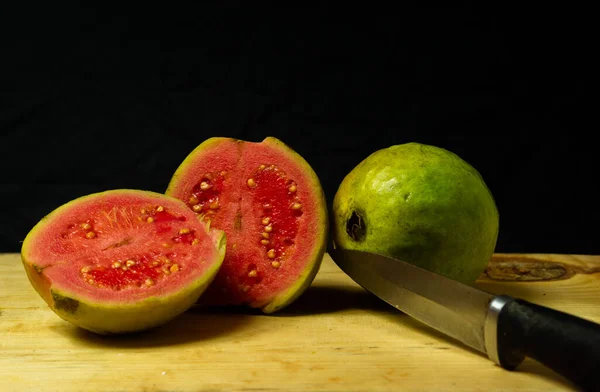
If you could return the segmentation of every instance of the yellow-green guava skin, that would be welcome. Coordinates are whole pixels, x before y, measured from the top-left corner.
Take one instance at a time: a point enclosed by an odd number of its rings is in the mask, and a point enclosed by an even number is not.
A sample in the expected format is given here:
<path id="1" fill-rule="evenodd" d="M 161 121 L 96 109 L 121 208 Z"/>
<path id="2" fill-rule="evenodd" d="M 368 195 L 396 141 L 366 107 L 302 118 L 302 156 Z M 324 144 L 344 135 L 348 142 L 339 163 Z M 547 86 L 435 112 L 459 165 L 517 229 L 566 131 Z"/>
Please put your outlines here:
<path id="1" fill-rule="evenodd" d="M 440 147 L 412 142 L 388 147 L 374 152 L 357 165 L 342 181 L 333 199 L 333 240 L 336 247 L 369 251 L 395 257 L 467 284 L 473 284 L 485 269 L 495 250 L 499 229 L 499 213 L 492 193 L 477 170 L 456 154 Z"/>

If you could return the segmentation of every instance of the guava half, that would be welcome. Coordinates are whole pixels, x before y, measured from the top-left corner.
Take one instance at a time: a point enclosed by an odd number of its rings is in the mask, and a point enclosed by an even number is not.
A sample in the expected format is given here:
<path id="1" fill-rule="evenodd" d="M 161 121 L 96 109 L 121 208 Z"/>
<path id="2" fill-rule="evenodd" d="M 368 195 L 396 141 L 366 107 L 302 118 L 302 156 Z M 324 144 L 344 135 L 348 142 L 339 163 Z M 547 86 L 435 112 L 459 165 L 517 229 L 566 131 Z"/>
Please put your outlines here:
<path id="1" fill-rule="evenodd" d="M 406 143 L 378 150 L 367 157 L 346 175 L 334 196 L 333 205 L 333 240 L 336 247 L 369 251 L 395 257 L 465 283 L 473 283 L 485 269 L 495 249 L 499 228 L 499 215 L 494 198 L 479 172 L 472 166 L 456 154 L 439 147 L 417 143 Z"/>
<path id="2" fill-rule="evenodd" d="M 261 142 L 251 142 L 222 137 L 214 137 L 203 142 L 190 153 L 176 170 L 165 194 L 181 199 L 188 205 L 189 209 L 216 228 L 226 231 L 228 242 L 225 260 L 215 279 L 199 303 L 211 306 L 243 305 L 261 309 L 265 313 L 273 313 L 289 305 L 309 287 L 319 269 L 325 250 L 328 232 L 328 217 L 325 197 L 318 177 L 306 160 L 280 140 L 269 136 Z"/>
<path id="3" fill-rule="evenodd" d="M 21 251 L 22 261 L 29 280 L 37 292 L 58 316 L 77 326 L 99 334 L 114 334 L 140 331 L 164 324 L 190 308 L 198 299 L 214 278 L 223 261 L 226 243 L 226 235 L 200 220 L 179 200 L 154 192 L 123 189 L 102 192 L 80 197 L 57 208 L 35 225 L 25 238 Z"/>

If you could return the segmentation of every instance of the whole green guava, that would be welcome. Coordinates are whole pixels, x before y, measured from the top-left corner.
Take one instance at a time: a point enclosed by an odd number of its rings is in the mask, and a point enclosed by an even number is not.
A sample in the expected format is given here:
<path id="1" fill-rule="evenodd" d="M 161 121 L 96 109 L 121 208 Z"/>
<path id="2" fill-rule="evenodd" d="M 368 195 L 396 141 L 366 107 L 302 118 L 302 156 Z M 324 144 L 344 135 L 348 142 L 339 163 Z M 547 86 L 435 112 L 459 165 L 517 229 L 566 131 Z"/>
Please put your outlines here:
<path id="1" fill-rule="evenodd" d="M 368 251 L 388 255 L 468 284 L 473 283 L 485 269 L 495 250 L 499 228 L 499 215 L 494 198 L 479 172 L 456 154 L 440 147 L 412 142 L 388 147 L 374 152 L 357 165 L 342 181 L 333 199 L 333 238 L 335 247 Z"/>

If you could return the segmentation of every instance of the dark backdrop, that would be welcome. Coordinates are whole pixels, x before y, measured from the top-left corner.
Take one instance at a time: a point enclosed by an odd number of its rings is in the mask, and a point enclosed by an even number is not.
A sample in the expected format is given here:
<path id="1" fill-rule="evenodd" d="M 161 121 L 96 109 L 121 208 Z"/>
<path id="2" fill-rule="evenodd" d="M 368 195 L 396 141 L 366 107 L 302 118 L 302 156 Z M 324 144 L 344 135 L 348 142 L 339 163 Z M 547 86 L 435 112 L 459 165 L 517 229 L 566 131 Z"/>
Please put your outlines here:
<path id="1" fill-rule="evenodd" d="M 330 202 L 343 176 L 371 152 L 390 145 L 413 141 L 437 145 L 456 152 L 480 171 L 496 198 L 501 217 L 498 252 L 600 253 L 597 237 L 597 161 L 591 133 L 599 128 L 585 98 L 590 76 L 588 61 L 597 46 L 592 44 L 584 9 L 524 9 L 522 5 L 483 9 L 467 5 L 443 8 L 370 10 L 341 3 L 311 9 L 289 8 L 268 9 L 217 2 L 219 6 L 204 6 L 191 9 L 162 7 L 128 12 L 120 8 L 106 12 L 31 8 L 22 12 L 4 11 L 7 27 L 2 35 L 0 118 L 1 209 L 0 252 L 16 252 L 29 229 L 49 211 L 76 197 L 102 190 L 125 187 L 164 191 L 175 168 L 198 143 L 211 136 L 228 136 L 257 142 L 269 135 L 277 136 L 304 156 L 319 174 Z"/>

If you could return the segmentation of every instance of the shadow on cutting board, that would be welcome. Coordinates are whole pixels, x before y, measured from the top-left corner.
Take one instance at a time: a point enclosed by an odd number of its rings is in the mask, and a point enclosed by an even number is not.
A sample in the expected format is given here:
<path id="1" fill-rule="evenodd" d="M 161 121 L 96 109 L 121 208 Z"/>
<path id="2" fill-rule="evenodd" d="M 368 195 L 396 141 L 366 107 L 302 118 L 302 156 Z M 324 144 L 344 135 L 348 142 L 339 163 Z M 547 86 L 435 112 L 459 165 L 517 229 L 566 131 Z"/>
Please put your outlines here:
<path id="1" fill-rule="evenodd" d="M 113 347 L 123 349 L 168 346 L 185 344 L 190 342 L 215 339 L 221 336 L 226 336 L 235 331 L 249 327 L 254 319 L 248 314 L 242 314 L 234 312 L 223 312 L 200 310 L 193 308 L 164 325 L 150 330 L 128 334 L 103 336 L 64 323 L 57 331 L 71 339 L 76 339 L 86 345 L 100 347 Z"/>
<path id="2" fill-rule="evenodd" d="M 399 312 L 370 293 L 358 287 L 334 286 L 326 286 L 321 285 L 310 287 L 294 302 L 287 307 L 272 315 L 274 316 L 283 317 L 304 316 L 309 315 L 331 313 L 349 310 L 370 310 L 380 312 L 400 313 Z"/>

